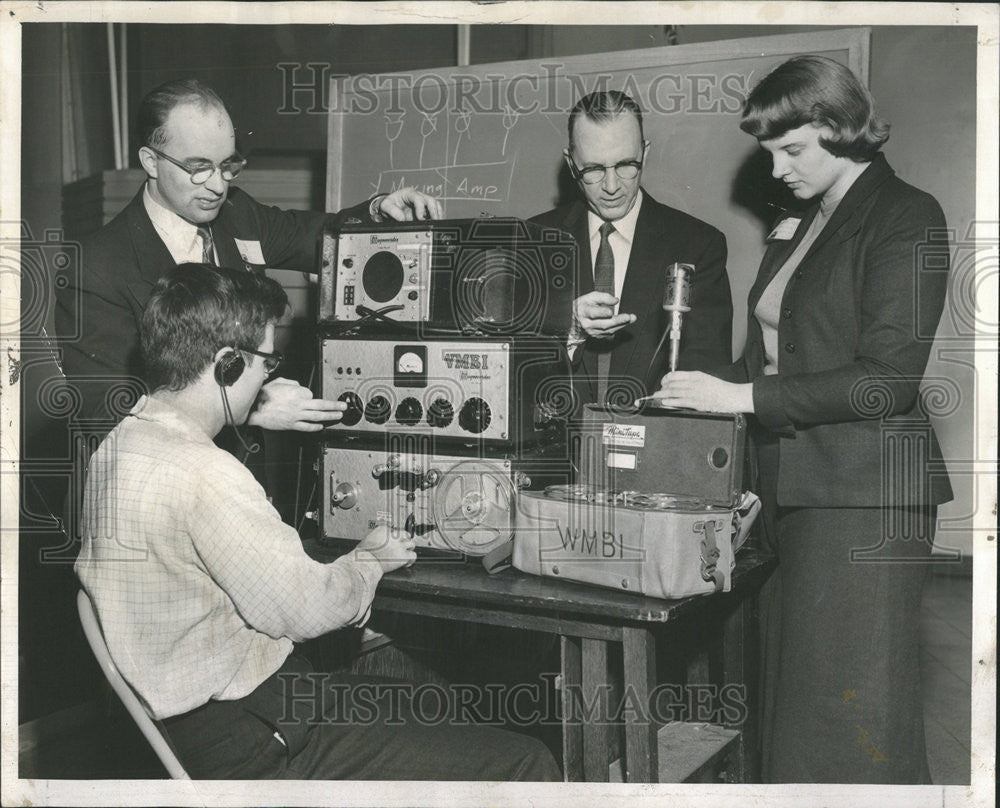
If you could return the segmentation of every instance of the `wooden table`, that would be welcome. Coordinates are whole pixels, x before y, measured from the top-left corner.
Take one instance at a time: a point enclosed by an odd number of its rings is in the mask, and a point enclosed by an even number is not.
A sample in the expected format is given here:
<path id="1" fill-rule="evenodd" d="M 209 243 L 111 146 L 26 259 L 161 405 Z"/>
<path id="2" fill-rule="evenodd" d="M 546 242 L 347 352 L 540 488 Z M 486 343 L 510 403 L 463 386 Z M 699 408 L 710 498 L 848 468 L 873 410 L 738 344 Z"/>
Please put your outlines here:
<path id="1" fill-rule="evenodd" d="M 736 728 L 741 731 L 736 763 L 728 772 L 732 782 L 752 782 L 758 778 L 759 759 L 756 741 L 759 718 L 756 702 L 758 661 L 756 593 L 775 564 L 772 556 L 747 547 L 738 554 L 731 592 L 673 600 L 653 599 L 592 586 L 537 577 L 512 569 L 490 576 L 478 563 L 437 563 L 420 560 L 413 566 L 384 576 L 373 604 L 380 611 L 538 631 L 559 635 L 561 650 L 561 686 L 564 771 L 567 780 L 608 781 L 610 725 L 582 720 L 577 694 L 609 694 L 608 652 L 611 643 L 621 643 L 624 663 L 623 686 L 646 704 L 656 684 L 655 643 L 679 638 L 678 632 L 700 631 L 705 641 L 688 663 L 689 681 L 708 682 L 708 658 L 712 645 L 721 645 L 721 683 L 745 686 L 746 715 Z M 659 778 L 656 723 L 635 720 L 625 719 L 624 762 L 627 781 L 654 782 Z"/>

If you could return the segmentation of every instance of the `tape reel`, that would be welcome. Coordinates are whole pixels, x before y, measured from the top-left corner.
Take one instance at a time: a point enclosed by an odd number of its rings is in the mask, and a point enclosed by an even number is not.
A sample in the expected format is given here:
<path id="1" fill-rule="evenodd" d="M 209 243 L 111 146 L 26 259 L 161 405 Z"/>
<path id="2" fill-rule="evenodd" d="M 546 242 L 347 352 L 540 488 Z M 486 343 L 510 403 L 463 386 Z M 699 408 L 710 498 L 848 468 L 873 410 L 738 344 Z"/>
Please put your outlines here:
<path id="1" fill-rule="evenodd" d="M 513 538 L 515 489 L 508 472 L 495 464 L 481 460 L 470 460 L 458 463 L 446 472 L 435 489 L 431 505 L 435 523 L 439 534 L 451 549 L 474 556 L 484 555 Z"/>

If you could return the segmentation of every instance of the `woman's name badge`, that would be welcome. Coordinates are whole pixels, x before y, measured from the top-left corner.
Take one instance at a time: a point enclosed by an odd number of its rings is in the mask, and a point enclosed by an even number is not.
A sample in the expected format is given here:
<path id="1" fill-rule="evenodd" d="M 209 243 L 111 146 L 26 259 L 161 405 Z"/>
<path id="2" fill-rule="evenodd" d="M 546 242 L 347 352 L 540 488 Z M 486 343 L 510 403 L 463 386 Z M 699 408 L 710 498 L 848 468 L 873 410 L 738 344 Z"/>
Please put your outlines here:
<path id="1" fill-rule="evenodd" d="M 791 240 L 801 221 L 801 218 L 793 218 L 789 217 L 781 220 L 772 230 L 766 238 L 766 242 L 782 240 Z"/>

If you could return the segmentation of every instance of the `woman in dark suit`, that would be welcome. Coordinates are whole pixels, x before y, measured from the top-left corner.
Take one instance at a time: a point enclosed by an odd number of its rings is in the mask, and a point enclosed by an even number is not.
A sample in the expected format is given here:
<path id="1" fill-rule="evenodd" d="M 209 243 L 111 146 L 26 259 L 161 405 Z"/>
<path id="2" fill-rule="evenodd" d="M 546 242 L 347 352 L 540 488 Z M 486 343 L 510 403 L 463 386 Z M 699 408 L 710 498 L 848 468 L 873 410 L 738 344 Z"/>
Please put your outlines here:
<path id="1" fill-rule="evenodd" d="M 918 653 L 919 607 L 938 505 L 952 498 L 938 445 L 918 395 L 935 328 L 943 310 L 948 264 L 943 213 L 934 198 L 898 179 L 879 150 L 888 137 L 888 126 L 877 118 L 869 92 L 846 67 L 823 57 L 806 56 L 788 60 L 763 79 L 746 100 L 741 125 L 773 158 L 773 175 L 808 205 L 802 213 L 784 215 L 768 237 L 768 246 L 749 298 L 747 344 L 741 360 L 715 373 L 679 372 L 666 375 L 657 396 L 667 406 L 752 413 L 767 536 L 780 562 L 764 596 L 764 733 L 762 747 L 765 782 L 927 783 Z"/>

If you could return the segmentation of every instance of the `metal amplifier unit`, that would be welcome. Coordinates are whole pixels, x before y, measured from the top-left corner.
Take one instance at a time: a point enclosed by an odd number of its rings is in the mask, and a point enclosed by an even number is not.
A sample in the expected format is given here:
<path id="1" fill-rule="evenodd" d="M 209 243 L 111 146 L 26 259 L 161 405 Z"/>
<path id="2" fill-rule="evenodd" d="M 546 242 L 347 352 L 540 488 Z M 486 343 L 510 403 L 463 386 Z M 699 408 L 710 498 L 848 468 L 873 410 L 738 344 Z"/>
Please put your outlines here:
<path id="1" fill-rule="evenodd" d="M 573 455 L 579 458 L 579 483 L 599 490 L 637 492 L 648 497 L 662 496 L 690 498 L 701 505 L 731 507 L 738 501 L 744 488 L 744 454 L 746 427 L 743 415 L 732 413 L 709 413 L 665 409 L 647 406 L 638 411 L 587 405 L 578 433 L 572 433 Z"/>
<path id="2" fill-rule="evenodd" d="M 468 333 L 495 335 L 567 335 L 571 326 L 578 250 L 571 235 L 510 217 L 343 226 L 323 233 L 319 318 L 321 322 L 366 322 L 426 324 Z"/>
<path id="3" fill-rule="evenodd" d="M 411 532 L 419 546 L 460 552 L 470 555 L 483 555 L 512 538 L 517 491 L 562 482 L 568 479 L 568 464 L 557 455 L 549 459 L 544 452 L 492 457 L 465 457 L 427 452 L 425 442 L 405 436 L 391 440 L 388 450 L 337 446 L 324 447 L 321 457 L 322 496 L 320 503 L 321 538 L 360 540 L 381 522 Z"/>
<path id="4" fill-rule="evenodd" d="M 347 402 L 348 409 L 330 432 L 382 434 L 388 429 L 473 441 L 500 441 L 522 445 L 550 438 L 553 431 L 561 428 L 565 441 L 565 421 L 571 409 L 570 370 L 564 344 L 556 338 L 520 339 L 516 341 L 454 340 L 404 341 L 377 336 L 364 339 L 324 339 L 321 343 L 322 398 Z"/>

